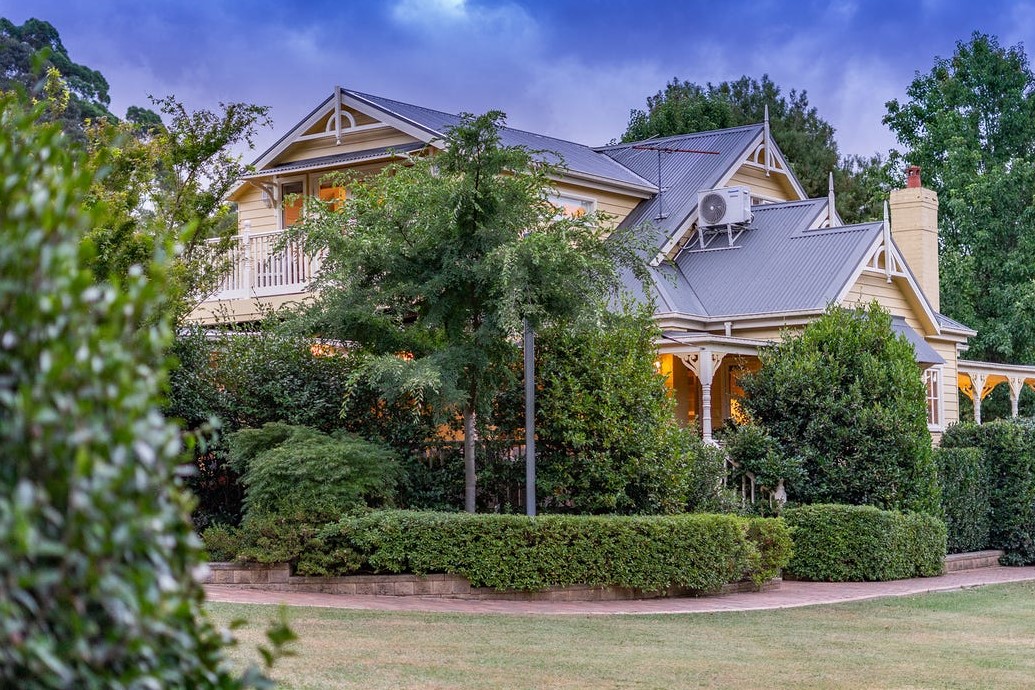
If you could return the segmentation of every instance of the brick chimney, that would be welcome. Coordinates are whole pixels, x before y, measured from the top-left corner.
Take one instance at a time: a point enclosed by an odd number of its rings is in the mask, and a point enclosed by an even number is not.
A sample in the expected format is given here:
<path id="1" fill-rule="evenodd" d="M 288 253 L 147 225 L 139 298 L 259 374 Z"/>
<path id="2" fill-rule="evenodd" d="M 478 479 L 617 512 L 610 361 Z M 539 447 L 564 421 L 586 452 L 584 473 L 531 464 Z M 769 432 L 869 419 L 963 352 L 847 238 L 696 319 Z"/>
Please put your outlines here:
<path id="1" fill-rule="evenodd" d="M 939 310 L 938 207 L 938 198 L 934 191 L 922 187 L 919 166 L 912 165 L 907 168 L 907 188 L 891 190 L 889 202 L 892 235 L 895 242 L 929 302 L 935 310 Z"/>

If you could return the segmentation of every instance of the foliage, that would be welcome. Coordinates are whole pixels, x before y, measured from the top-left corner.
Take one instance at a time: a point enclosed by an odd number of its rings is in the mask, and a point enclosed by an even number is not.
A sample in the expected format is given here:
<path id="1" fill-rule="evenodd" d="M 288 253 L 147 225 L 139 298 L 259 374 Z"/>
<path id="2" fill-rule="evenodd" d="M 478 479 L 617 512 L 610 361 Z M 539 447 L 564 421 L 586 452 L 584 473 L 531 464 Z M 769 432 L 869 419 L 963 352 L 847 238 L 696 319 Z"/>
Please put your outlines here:
<path id="1" fill-rule="evenodd" d="M 978 335 L 969 342 L 968 357 L 990 361 L 1033 361 L 1035 357 L 1035 247 L 1035 159 L 1035 79 L 1022 46 L 1002 48 L 995 37 L 975 32 L 968 43 L 958 42 L 952 58 L 936 58 L 930 73 L 918 74 L 908 88 L 906 101 L 890 100 L 884 120 L 905 150 L 900 156 L 922 168 L 925 184 L 939 193 L 941 304 L 942 312 L 978 330 Z"/>
<path id="2" fill-rule="evenodd" d="M 15 25 L 8 19 L 0 17 L 0 91 L 19 89 L 26 93 L 35 92 L 42 75 L 49 73 L 56 75 L 67 89 L 68 99 L 57 107 L 47 109 L 45 119 L 58 122 L 73 140 L 83 140 L 83 124 L 86 119 L 115 118 L 108 109 L 110 103 L 109 84 L 100 72 L 72 61 L 55 27 L 49 22 L 33 18 L 27 20 L 21 25 Z"/>
<path id="3" fill-rule="evenodd" d="M 948 535 L 948 553 L 960 553 L 983 550 L 989 547 L 990 521 L 990 488 L 983 453 L 979 448 L 942 447 L 935 449 L 935 461 L 938 468 L 942 497 L 942 504 Z"/>
<path id="4" fill-rule="evenodd" d="M 491 112 L 479 117 L 467 116 L 447 134 L 444 151 L 433 156 L 415 156 L 405 164 L 389 165 L 377 176 L 348 178 L 349 198 L 337 208 L 310 198 L 297 232 L 304 235 L 308 251 L 327 251 L 316 285 L 319 295 L 310 313 L 311 328 L 325 336 L 352 343 L 368 357 L 353 382 L 365 382 L 382 391 L 386 400 L 404 399 L 430 406 L 445 418 L 463 415 L 465 438 L 470 440 L 465 453 L 465 507 L 475 509 L 475 470 L 472 444 L 477 416 L 487 411 L 496 392 L 510 379 L 515 337 L 525 318 L 535 327 L 595 312 L 603 296 L 619 286 L 619 263 L 640 265 L 631 247 L 616 233 L 605 239 L 606 227 L 596 213 L 578 217 L 563 216 L 549 201 L 552 168 L 539 162 L 534 151 L 500 144 L 501 112 Z"/>
<path id="5" fill-rule="evenodd" d="M 236 524 L 241 518 L 242 488 L 228 462 L 225 436 L 241 429 L 277 422 L 310 427 L 328 433 L 343 429 L 395 449 L 408 473 L 400 490 L 402 505 L 422 505 L 410 493 L 409 471 L 436 429 L 428 415 L 403 400 L 390 404 L 366 387 L 351 388 L 352 406 L 344 417 L 340 407 L 357 362 L 348 354 L 313 347 L 312 338 L 283 331 L 273 317 L 250 327 L 247 332 L 232 329 L 210 331 L 197 326 L 181 330 L 171 349 L 180 365 L 171 372 L 166 414 L 181 420 L 189 430 L 207 429 L 212 419 L 217 420 L 221 436 L 194 454 L 197 471 L 187 480 L 200 501 L 194 519 L 200 529 L 213 522 Z"/>
<path id="6" fill-rule="evenodd" d="M 475 586 L 528 590 L 567 585 L 614 586 L 659 591 L 674 586 L 709 591 L 750 576 L 760 583 L 775 576 L 790 557 L 790 537 L 781 520 L 706 514 L 625 517 L 607 516 L 537 516 L 384 511 L 344 518 L 300 539 L 292 535 L 299 574 L 340 575 L 362 572 L 414 573 L 448 573 L 464 576 Z M 282 548 L 274 556 L 261 559 L 273 563 L 285 554 Z"/>
<path id="7" fill-rule="evenodd" d="M 134 271 L 125 280 L 98 287 L 84 265 L 89 259 L 77 242 L 95 218 L 82 204 L 93 172 L 68 153 L 69 145 L 55 126 L 38 126 L 40 108 L 27 112 L 10 96 L 0 97 L 0 310 L 0 446 L 5 451 L 0 471 L 0 629 L 0 686 L 24 688 L 177 687 L 230 688 L 243 686 L 223 661 L 224 638 L 204 616 L 202 590 L 192 575 L 201 555 L 187 519 L 188 501 L 175 478 L 180 452 L 179 433 L 158 413 L 157 402 L 170 330 L 162 320 L 152 318 L 163 292 L 162 262 L 151 265 L 147 281 Z"/>
<path id="8" fill-rule="evenodd" d="M 181 321 L 202 299 L 213 291 L 227 270 L 231 237 L 236 233 L 236 213 L 225 199 L 246 169 L 234 149 L 241 146 L 252 147 L 258 128 L 269 124 L 267 107 L 238 103 L 221 104 L 219 113 L 206 110 L 190 111 L 173 97 L 152 100 L 166 119 L 164 126 L 154 113 L 134 112 L 133 121 L 117 124 L 102 119 L 85 129 L 91 167 L 108 173 L 95 182 L 90 199 L 103 213 L 99 222 L 84 236 L 95 257 L 92 268 L 99 280 L 125 276 L 132 266 L 139 266 L 154 248 L 176 240 L 179 253 L 169 266 L 168 305 L 175 323 Z"/>
<path id="9" fill-rule="evenodd" d="M 765 429 L 754 423 L 739 425 L 731 423 L 721 434 L 725 449 L 732 461 L 743 470 L 753 474 L 758 485 L 774 491 L 781 480 L 796 486 L 805 480 L 801 457 L 784 453 L 776 440 Z"/>
<path id="10" fill-rule="evenodd" d="M 760 352 L 762 370 L 744 378 L 745 407 L 754 421 L 773 437 L 784 457 L 800 457 L 804 474 L 799 481 L 787 482 L 789 498 L 798 503 L 843 503 L 939 514 L 937 474 L 931 456 L 931 438 L 926 425 L 925 391 L 911 345 L 892 331 L 890 315 L 875 302 L 867 307 L 848 309 L 833 306 L 800 333 Z"/>
<path id="11" fill-rule="evenodd" d="M 718 453 L 703 444 L 693 430 L 678 426 L 662 375 L 655 369 L 656 351 L 655 338 L 661 334 L 648 307 L 628 307 L 604 314 L 598 322 L 575 327 L 565 324 L 554 325 L 537 334 L 536 353 L 537 402 L 536 419 L 537 447 L 537 492 L 543 512 L 654 514 L 718 508 L 724 468 Z M 513 407 L 522 411 L 511 415 L 514 428 L 523 427 L 522 397 L 512 395 Z"/>
<path id="12" fill-rule="evenodd" d="M 256 514 L 291 515 L 306 521 L 319 522 L 331 520 L 350 510 L 362 507 L 378 507 L 391 504 L 398 476 L 398 467 L 395 455 L 385 447 L 345 433 L 326 434 L 306 427 L 277 423 L 269 423 L 258 429 L 243 429 L 229 436 L 231 464 L 240 475 L 245 489 L 244 503 L 245 520 Z"/>
<path id="13" fill-rule="evenodd" d="M 233 561 L 244 547 L 239 530 L 231 526 L 223 524 L 213 524 L 203 530 L 200 535 L 209 559 L 213 561 Z"/>
<path id="14" fill-rule="evenodd" d="M 766 74 L 760 81 L 744 76 L 735 81 L 701 85 L 673 78 L 663 90 L 648 98 L 646 110 L 633 110 L 622 142 L 733 127 L 763 122 L 765 107 L 769 106 L 772 135 L 789 162 L 809 197 L 827 196 L 828 176 L 833 171 L 842 219 L 849 223 L 880 217 L 881 205 L 873 200 L 881 195 L 880 158 L 848 157 L 840 159 L 833 128 L 810 104 L 806 92 L 792 89 L 787 95 Z"/>
<path id="15" fill-rule="evenodd" d="M 1001 560 L 1006 565 L 1018 565 L 1035 564 L 1035 421 L 1028 419 L 998 420 L 985 424 L 961 423 L 948 428 L 942 439 L 942 448 L 978 448 L 982 452 L 989 483 L 990 522 L 989 547 L 1004 550 L 1005 554 Z"/>
<path id="16" fill-rule="evenodd" d="M 792 529 L 794 552 L 787 569 L 799 578 L 817 581 L 883 581 L 941 574 L 946 550 L 946 528 L 942 521 L 932 515 L 879 510 L 871 506 L 816 504 L 786 508 L 782 515 Z"/>

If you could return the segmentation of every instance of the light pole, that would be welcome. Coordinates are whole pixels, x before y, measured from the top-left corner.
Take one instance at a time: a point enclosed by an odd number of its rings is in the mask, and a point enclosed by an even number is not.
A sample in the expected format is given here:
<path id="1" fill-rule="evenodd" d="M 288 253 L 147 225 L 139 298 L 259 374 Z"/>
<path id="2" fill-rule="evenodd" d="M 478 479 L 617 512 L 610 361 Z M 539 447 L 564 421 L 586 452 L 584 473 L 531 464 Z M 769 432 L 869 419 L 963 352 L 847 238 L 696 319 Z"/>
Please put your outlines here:
<path id="1" fill-rule="evenodd" d="M 525 410 L 526 456 L 526 515 L 531 516 L 536 516 L 536 492 L 535 485 L 536 479 L 535 452 L 535 387 L 534 364 L 534 332 L 527 318 L 524 321 L 523 347 L 524 352 Z"/>

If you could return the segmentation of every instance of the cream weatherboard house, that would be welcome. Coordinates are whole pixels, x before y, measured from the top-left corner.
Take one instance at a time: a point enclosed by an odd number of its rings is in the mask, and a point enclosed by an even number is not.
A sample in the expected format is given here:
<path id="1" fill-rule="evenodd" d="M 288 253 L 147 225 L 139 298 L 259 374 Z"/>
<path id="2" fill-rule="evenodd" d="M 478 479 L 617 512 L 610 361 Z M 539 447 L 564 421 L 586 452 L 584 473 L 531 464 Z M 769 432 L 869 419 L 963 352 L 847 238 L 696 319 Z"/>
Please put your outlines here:
<path id="1" fill-rule="evenodd" d="M 596 148 L 511 128 L 501 131 L 502 143 L 547 152 L 565 171 L 555 181 L 555 203 L 573 213 L 605 211 L 621 226 L 647 227 L 657 250 L 650 267 L 657 321 L 664 333 L 658 343 L 658 366 L 666 376 L 681 419 L 698 423 L 706 440 L 724 420 L 739 415 L 739 376 L 758 367 L 758 349 L 818 317 L 830 303 L 851 306 L 877 301 L 892 313 L 894 328 L 913 344 L 918 366 L 928 389 L 928 425 L 935 438 L 959 417 L 957 386 L 973 401 L 975 417 L 980 420 L 980 402 L 997 384 L 1008 384 L 1015 412 L 1022 387 L 1035 384 L 1035 367 L 970 362 L 959 358 L 974 331 L 939 313 L 937 195 L 921 186 L 918 169 L 911 169 L 908 186 L 890 194 L 890 221 L 843 226 L 835 209 L 833 191 L 826 198 L 808 199 L 765 123 Z M 348 194 L 325 178 L 332 171 L 372 172 L 417 152 L 442 148 L 445 131 L 459 122 L 459 116 L 337 87 L 334 92 L 254 162 L 254 170 L 243 178 L 230 197 L 238 205 L 240 230 L 230 272 L 220 289 L 194 311 L 196 321 L 213 321 L 219 314 L 241 322 L 257 318 L 263 309 L 304 299 L 319 262 L 291 245 L 280 250 L 279 235 L 299 218 L 301 204 L 294 195 L 314 195 L 331 202 Z M 629 280 L 629 289 L 640 294 L 639 283 Z"/>

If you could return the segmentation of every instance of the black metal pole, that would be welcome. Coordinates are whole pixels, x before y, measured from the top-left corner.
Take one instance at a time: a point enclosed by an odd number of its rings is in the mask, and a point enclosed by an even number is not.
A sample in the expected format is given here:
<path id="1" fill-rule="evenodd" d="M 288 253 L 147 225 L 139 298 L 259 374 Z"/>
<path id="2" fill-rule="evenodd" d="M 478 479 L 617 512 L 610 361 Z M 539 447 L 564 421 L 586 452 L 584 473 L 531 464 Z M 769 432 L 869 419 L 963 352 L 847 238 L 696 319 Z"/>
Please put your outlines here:
<path id="1" fill-rule="evenodd" d="M 526 515 L 535 516 L 536 512 L 535 421 L 535 386 L 534 363 L 534 332 L 526 318 L 524 325 L 523 345 L 524 353 L 525 408 L 526 448 Z"/>

